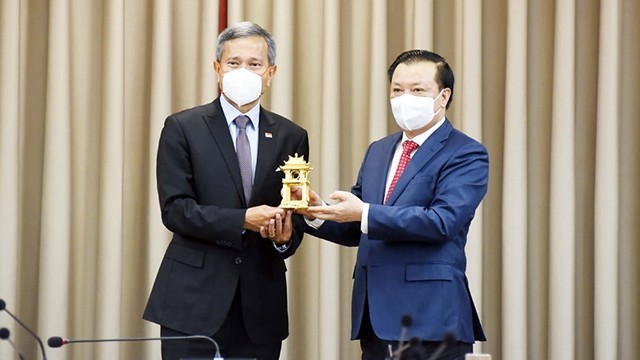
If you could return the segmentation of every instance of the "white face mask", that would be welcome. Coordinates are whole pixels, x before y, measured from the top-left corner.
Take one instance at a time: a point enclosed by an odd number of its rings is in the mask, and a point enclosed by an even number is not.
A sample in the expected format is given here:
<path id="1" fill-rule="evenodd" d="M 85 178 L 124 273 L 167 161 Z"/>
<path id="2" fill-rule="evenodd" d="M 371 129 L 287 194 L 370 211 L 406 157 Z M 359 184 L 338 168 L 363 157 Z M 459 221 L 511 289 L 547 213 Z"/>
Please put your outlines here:
<path id="1" fill-rule="evenodd" d="M 238 106 L 243 106 L 256 100 L 261 96 L 262 88 L 262 80 L 261 76 L 250 71 L 244 68 L 240 68 L 240 69 L 227 72 L 223 74 L 222 88 L 225 95 Z"/>
<path id="2" fill-rule="evenodd" d="M 397 124 L 404 130 L 409 131 L 418 129 L 428 124 L 442 109 L 441 107 L 435 114 L 433 110 L 435 98 L 417 96 L 409 94 L 402 94 L 404 95 L 390 99 L 392 111 Z M 435 97 L 437 98 L 441 95 L 444 89 Z"/>

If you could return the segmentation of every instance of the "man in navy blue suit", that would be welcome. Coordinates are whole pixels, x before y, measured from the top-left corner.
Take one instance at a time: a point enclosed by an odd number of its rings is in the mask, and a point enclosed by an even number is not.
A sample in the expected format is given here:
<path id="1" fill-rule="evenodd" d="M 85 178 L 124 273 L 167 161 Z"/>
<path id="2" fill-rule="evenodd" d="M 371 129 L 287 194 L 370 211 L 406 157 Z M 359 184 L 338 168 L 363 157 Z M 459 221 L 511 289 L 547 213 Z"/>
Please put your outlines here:
<path id="1" fill-rule="evenodd" d="M 445 339 L 456 338 L 437 359 L 463 359 L 466 353 L 471 353 L 474 341 L 486 341 L 469 289 L 465 273 L 466 265 L 465 247 L 469 228 L 475 212 L 487 190 L 489 165 L 487 151 L 483 145 L 454 128 L 445 115 L 453 97 L 454 75 L 446 60 L 438 54 L 423 50 L 412 50 L 400 54 L 388 70 L 391 108 L 395 119 L 402 130 L 372 143 L 367 150 L 352 192 L 336 191 L 330 197 L 336 204 L 328 207 L 315 192 L 311 193 L 311 206 L 304 212 L 308 225 L 307 232 L 341 245 L 359 247 L 355 266 L 352 306 L 352 339 L 360 339 L 364 359 L 381 360 L 391 356 L 390 349 L 397 351 L 403 330 L 402 317 L 413 320 L 405 331 L 404 339 L 417 338 L 427 357 L 434 353 Z"/>

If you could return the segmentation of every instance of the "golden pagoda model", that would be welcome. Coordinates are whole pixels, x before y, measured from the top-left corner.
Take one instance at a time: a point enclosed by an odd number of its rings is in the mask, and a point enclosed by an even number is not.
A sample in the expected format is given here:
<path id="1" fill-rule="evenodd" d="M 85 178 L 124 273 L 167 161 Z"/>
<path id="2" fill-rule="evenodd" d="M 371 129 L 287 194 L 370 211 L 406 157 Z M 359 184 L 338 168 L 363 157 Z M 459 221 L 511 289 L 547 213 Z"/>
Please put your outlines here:
<path id="1" fill-rule="evenodd" d="M 295 156 L 289 156 L 288 160 L 283 163 L 285 164 L 277 169 L 284 171 L 284 177 L 282 180 L 283 187 L 281 192 L 283 198 L 280 205 L 280 208 L 287 209 L 304 209 L 308 208 L 309 200 L 310 182 L 308 177 L 310 172 L 312 169 L 309 164 L 304 160 L 304 156 L 300 156 L 300 158 L 296 152 Z M 296 185 L 302 189 L 302 198 L 299 200 L 291 200 L 291 188 Z"/>

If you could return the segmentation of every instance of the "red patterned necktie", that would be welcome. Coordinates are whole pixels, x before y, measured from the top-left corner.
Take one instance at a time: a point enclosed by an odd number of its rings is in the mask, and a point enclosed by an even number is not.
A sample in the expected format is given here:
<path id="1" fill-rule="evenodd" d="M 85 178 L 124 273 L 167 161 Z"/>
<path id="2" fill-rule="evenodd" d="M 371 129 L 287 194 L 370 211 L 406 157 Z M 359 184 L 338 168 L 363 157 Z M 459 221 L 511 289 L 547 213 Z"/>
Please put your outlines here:
<path id="1" fill-rule="evenodd" d="M 407 140 L 402 144 L 403 148 L 399 163 L 397 167 L 393 178 L 386 195 L 384 203 L 386 203 L 390 196 L 398 180 L 402 174 L 405 169 L 411 158 L 410 154 L 420 146 L 417 143 L 411 140 Z"/>

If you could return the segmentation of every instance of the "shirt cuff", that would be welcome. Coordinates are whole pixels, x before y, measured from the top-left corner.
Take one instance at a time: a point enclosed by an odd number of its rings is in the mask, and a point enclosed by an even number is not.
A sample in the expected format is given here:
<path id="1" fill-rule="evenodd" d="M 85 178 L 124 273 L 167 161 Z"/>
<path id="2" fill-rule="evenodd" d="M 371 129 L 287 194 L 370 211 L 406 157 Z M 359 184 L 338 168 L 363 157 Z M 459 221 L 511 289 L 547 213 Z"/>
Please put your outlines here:
<path id="1" fill-rule="evenodd" d="M 310 219 L 306 216 L 304 216 L 304 219 L 307 225 L 317 230 L 323 224 L 325 220 L 319 219 L 314 219 L 312 220 Z"/>
<path id="2" fill-rule="evenodd" d="M 368 234 L 368 216 L 370 204 L 366 203 L 363 203 L 363 206 L 361 218 L 361 232 L 364 234 Z"/>
<path id="3" fill-rule="evenodd" d="M 311 219 L 306 216 L 304 216 L 304 219 L 307 225 L 311 227 L 316 230 L 321 226 L 322 226 L 325 220 L 319 219 Z M 322 206 L 327 206 L 327 203 L 323 201 L 322 202 Z"/>
<path id="4" fill-rule="evenodd" d="M 274 247 L 278 252 L 282 253 L 286 252 L 289 248 L 290 247 L 290 243 L 286 243 L 280 246 L 278 245 L 274 242 L 272 242 L 272 243 Z"/>

